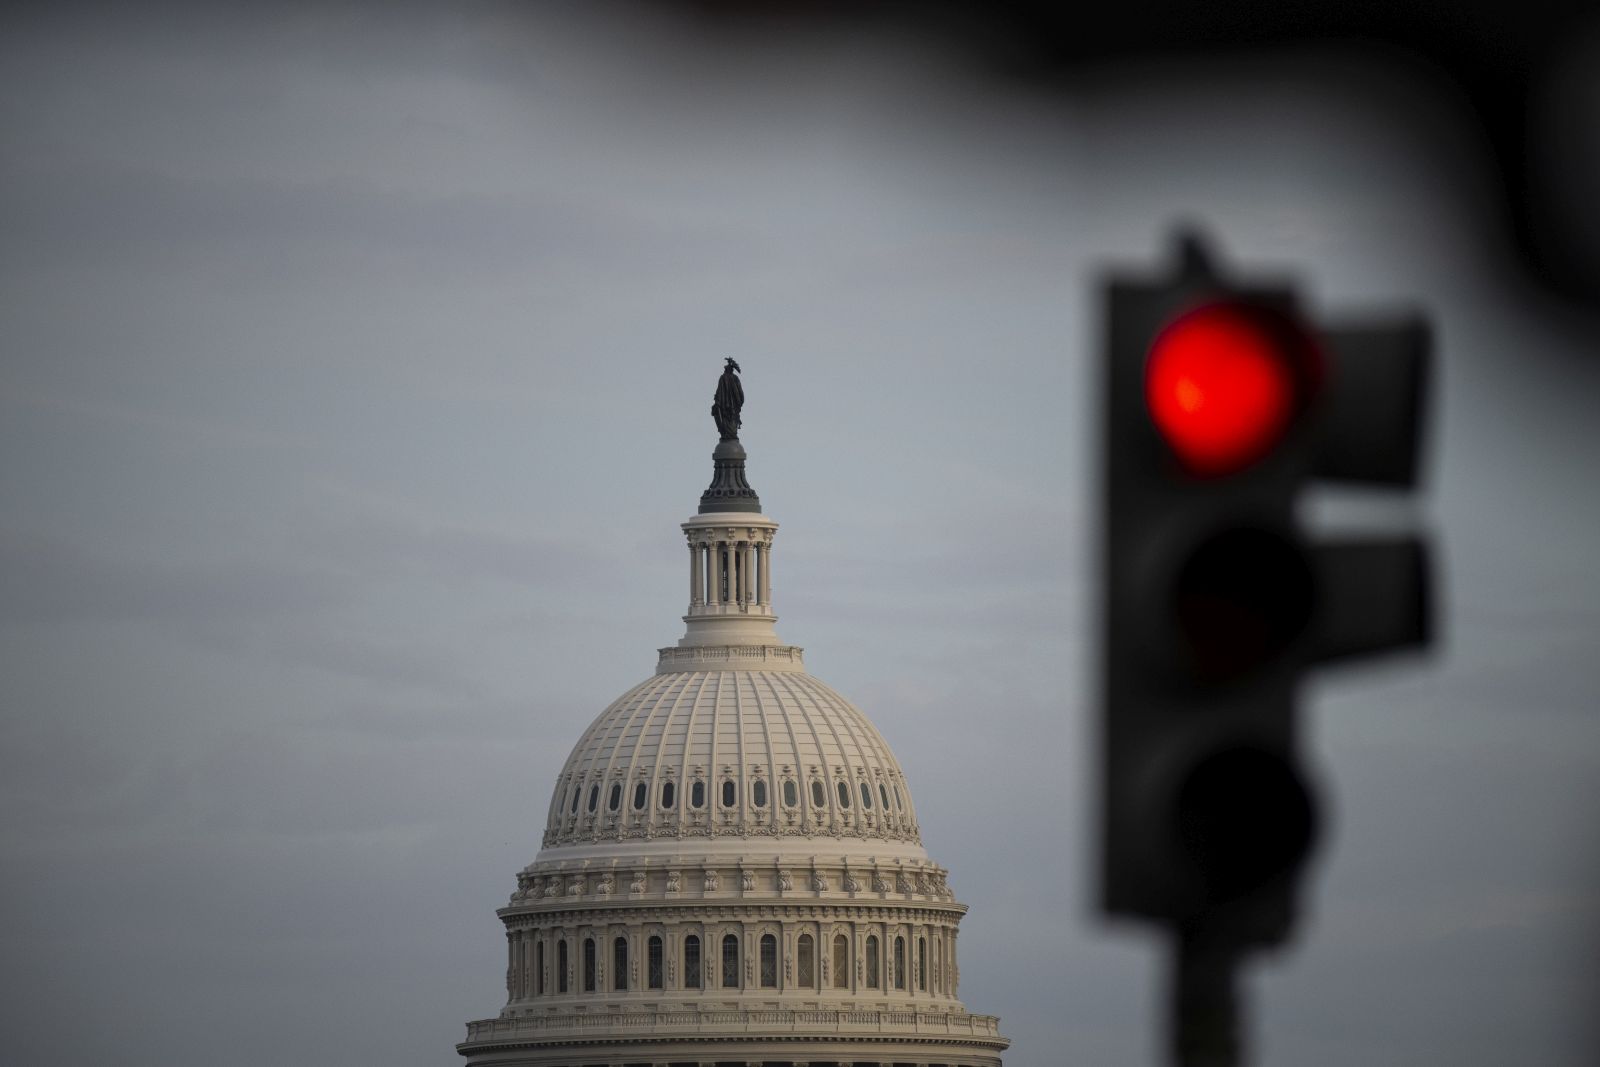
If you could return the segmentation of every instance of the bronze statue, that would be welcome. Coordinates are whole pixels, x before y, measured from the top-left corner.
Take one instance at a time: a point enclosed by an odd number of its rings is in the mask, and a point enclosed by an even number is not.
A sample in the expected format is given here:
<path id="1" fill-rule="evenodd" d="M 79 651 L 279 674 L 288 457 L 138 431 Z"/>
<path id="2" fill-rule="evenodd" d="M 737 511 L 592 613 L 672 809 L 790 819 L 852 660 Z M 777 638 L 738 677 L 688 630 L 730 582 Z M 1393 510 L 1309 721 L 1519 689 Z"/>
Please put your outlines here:
<path id="1" fill-rule="evenodd" d="M 742 387 L 739 377 L 740 366 L 729 356 L 717 386 L 711 411 L 722 440 L 736 440 L 741 423 L 740 414 L 744 399 Z"/>

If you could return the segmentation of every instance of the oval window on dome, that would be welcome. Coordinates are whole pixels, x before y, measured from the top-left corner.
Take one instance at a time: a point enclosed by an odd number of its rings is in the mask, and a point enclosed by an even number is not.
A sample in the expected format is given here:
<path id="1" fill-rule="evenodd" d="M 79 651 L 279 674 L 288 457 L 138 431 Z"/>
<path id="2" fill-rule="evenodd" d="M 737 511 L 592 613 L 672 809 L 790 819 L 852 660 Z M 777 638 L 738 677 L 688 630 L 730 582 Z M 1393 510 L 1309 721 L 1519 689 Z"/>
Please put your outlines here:
<path id="1" fill-rule="evenodd" d="M 723 781 L 721 792 L 721 803 L 724 808 L 734 807 L 737 799 L 737 788 L 734 782 L 731 779 Z"/>
<path id="2" fill-rule="evenodd" d="M 646 782 L 640 780 L 635 787 L 632 805 L 634 810 L 643 810 L 647 804 L 648 786 Z"/>
<path id="3" fill-rule="evenodd" d="M 595 783 L 591 787 L 587 804 L 587 812 L 593 813 L 597 810 L 599 795 L 599 784 Z"/>
<path id="4" fill-rule="evenodd" d="M 859 788 L 863 810 L 869 810 L 873 807 L 871 791 L 869 785 L 864 781 L 859 782 Z"/>
<path id="5" fill-rule="evenodd" d="M 850 791 L 847 783 L 843 780 L 839 780 L 836 784 L 841 809 L 848 809 L 850 806 Z"/>
<path id="6" fill-rule="evenodd" d="M 764 780 L 760 779 L 756 779 L 753 783 L 752 788 L 752 800 L 753 806 L 759 809 L 767 807 L 767 786 Z"/>
<path id="7" fill-rule="evenodd" d="M 904 808 L 903 794 L 897 783 L 894 789 L 895 802 L 896 810 L 903 812 Z"/>
<path id="8" fill-rule="evenodd" d="M 581 794 L 581 787 L 575 783 L 571 788 L 571 799 L 569 809 L 569 814 L 575 814 L 579 806 Z"/>
<path id="9" fill-rule="evenodd" d="M 795 781 L 786 779 L 782 784 L 783 792 L 783 801 L 786 806 L 791 808 L 796 806 L 798 802 L 798 793 Z"/>
<path id="10" fill-rule="evenodd" d="M 814 807 L 821 808 L 826 806 L 826 797 L 824 788 L 820 780 L 814 779 L 811 784 L 812 802 Z"/>
<path id="11" fill-rule="evenodd" d="M 890 803 L 886 787 L 881 781 L 878 786 L 882 809 L 887 812 L 889 809 Z"/>
<path id="12" fill-rule="evenodd" d="M 691 791 L 690 804 L 691 808 L 698 809 L 704 807 L 705 803 L 705 783 L 701 780 L 695 780 L 691 786 Z"/>
<path id="13" fill-rule="evenodd" d="M 613 783 L 608 800 L 608 810 L 612 812 L 618 811 L 621 805 L 622 789 L 621 783 Z"/>
<path id="14" fill-rule="evenodd" d="M 675 784 L 669 780 L 663 783 L 661 793 L 661 807 L 665 810 L 671 810 L 675 802 Z"/>

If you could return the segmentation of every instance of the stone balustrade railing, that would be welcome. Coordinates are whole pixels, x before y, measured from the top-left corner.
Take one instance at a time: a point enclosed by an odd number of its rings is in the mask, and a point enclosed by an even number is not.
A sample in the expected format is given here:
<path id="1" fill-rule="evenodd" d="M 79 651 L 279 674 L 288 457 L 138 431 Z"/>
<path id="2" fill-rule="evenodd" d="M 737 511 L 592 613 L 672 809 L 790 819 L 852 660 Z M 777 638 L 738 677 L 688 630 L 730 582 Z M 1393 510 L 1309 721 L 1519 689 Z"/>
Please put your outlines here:
<path id="1" fill-rule="evenodd" d="M 803 670 L 803 649 L 795 646 L 773 645 L 712 645 L 708 646 L 667 647 L 660 649 L 656 674 L 704 669 L 721 665 L 736 665 L 742 668 L 762 668 Z"/>

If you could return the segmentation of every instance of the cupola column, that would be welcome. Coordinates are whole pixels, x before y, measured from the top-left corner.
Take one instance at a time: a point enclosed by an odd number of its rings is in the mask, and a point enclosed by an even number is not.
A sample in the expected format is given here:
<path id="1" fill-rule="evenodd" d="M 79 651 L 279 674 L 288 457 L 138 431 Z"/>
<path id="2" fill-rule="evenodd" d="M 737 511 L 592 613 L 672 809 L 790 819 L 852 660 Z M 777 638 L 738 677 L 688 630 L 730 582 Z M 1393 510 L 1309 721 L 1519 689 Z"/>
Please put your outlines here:
<path id="1" fill-rule="evenodd" d="M 753 545 L 751 541 L 745 540 L 740 542 L 741 552 L 741 599 L 747 608 L 754 599 L 753 563 L 754 559 Z"/>
<path id="2" fill-rule="evenodd" d="M 759 566 L 759 602 L 770 614 L 771 592 L 771 543 L 765 541 L 758 544 Z"/>
<path id="3" fill-rule="evenodd" d="M 691 611 L 703 603 L 704 589 L 703 558 L 705 548 L 700 544 L 692 540 L 689 544 L 690 559 L 691 563 L 690 590 L 691 594 L 690 607 Z"/>
<path id="4" fill-rule="evenodd" d="M 721 545 L 714 540 L 710 540 L 707 545 L 707 552 L 710 571 L 707 596 L 707 607 L 715 608 L 720 604 L 721 580 Z"/>

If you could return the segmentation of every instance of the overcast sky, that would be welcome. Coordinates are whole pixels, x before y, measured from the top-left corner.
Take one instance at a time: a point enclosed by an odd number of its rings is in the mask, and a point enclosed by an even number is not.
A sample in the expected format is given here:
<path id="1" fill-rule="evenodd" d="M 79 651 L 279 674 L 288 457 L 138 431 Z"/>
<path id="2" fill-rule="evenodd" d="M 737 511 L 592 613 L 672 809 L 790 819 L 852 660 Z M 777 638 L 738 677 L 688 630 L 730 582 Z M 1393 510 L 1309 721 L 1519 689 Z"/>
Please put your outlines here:
<path id="1" fill-rule="evenodd" d="M 0 1036 L 10 1061 L 147 1065 L 195 1062 L 449 1064 L 465 1024 L 504 1003 L 501 906 L 538 844 L 553 778 L 586 724 L 681 635 L 687 566 L 678 529 L 710 477 L 710 396 L 725 355 L 744 366 L 750 478 L 781 528 L 774 561 L 779 633 L 878 724 L 910 776 L 927 846 L 963 902 L 962 1000 L 1002 1019 L 1011 1066 L 1152 1064 L 1162 958 L 1149 936 L 1099 927 L 1091 912 L 1089 698 L 1095 282 L 1107 262 L 1156 267 L 1173 220 L 1201 219 L 1240 269 L 1295 272 L 1316 311 L 1401 303 L 1433 314 L 1441 363 L 1428 492 L 1378 519 L 1427 526 L 1438 540 L 1445 641 L 1433 659 L 1318 682 L 1307 737 L 1333 813 L 1298 944 L 1253 972 L 1254 1035 L 1266 1061 L 1311 1067 L 1591 1063 L 1599 972 L 1600 589 L 1593 340 L 1499 278 L 1495 248 L 1476 234 L 1478 144 L 1451 120 L 1448 90 L 1375 60 L 1295 54 L 1096 75 L 1062 96 L 989 83 L 935 44 L 892 32 L 808 27 L 730 41 L 657 10 L 482 4 L 407 11 L 260 6 L 158 14 L 143 6 L 5 15 L 0 27 L 0 544 Z M 1347 523 L 1368 512 L 1336 498 L 1316 514 Z"/>

